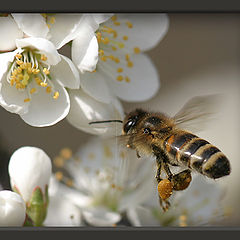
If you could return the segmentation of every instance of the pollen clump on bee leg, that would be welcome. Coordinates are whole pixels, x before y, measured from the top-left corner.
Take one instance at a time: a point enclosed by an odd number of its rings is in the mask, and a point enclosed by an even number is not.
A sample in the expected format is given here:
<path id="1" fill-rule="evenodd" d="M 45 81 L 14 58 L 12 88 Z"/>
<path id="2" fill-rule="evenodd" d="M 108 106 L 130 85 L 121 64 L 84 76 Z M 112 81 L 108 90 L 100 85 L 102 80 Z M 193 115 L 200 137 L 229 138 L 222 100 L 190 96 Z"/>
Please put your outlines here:
<path id="1" fill-rule="evenodd" d="M 168 199 L 172 194 L 173 186 L 173 185 L 168 179 L 164 179 L 162 180 L 158 183 L 157 190 L 158 188 L 158 193 L 161 199 L 164 200 Z"/>

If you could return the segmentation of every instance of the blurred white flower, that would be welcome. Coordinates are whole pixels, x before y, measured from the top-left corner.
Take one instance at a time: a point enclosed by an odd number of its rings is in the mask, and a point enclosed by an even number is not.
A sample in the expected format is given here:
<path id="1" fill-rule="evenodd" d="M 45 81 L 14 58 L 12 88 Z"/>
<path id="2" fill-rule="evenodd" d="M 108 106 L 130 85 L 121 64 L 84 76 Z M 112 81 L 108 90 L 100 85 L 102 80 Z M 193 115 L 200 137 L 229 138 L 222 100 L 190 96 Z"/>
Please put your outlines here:
<path id="1" fill-rule="evenodd" d="M 68 200 L 60 189 L 60 183 L 56 180 L 54 176 L 52 176 L 50 180 L 49 187 L 49 204 L 46 218 L 44 222 L 44 226 L 80 226 L 82 222 L 80 209 L 74 204 Z"/>
<path id="2" fill-rule="evenodd" d="M 110 140 L 106 140 L 98 138 L 94 138 L 79 150 L 75 157 L 65 161 L 64 169 L 68 171 L 72 179 L 71 181 L 59 171 L 56 175 L 58 179 L 65 181 L 66 185 L 60 184 L 60 190 L 62 195 L 81 209 L 84 220 L 89 224 L 95 226 L 113 226 L 119 222 L 122 218 L 122 214 L 145 201 L 151 191 L 152 175 L 153 166 L 152 161 L 144 159 L 137 159 L 135 151 L 132 151 L 133 155 L 129 155 L 124 150 L 119 148 L 117 142 Z"/>
<path id="3" fill-rule="evenodd" d="M 6 226 L 6 227 L 15 226 L 13 227 L 19 226 L 23 226 L 25 220 L 26 214 L 26 209 L 24 200 L 22 199 L 20 195 L 14 192 L 6 190 L 2 190 L 4 191 L 0 191 L 0 225 L 1 227 Z"/>
<path id="4" fill-rule="evenodd" d="M 9 163 L 9 172 L 12 189 L 16 189 L 16 190 L 23 198 L 26 203 L 29 202 L 34 191 L 37 187 L 41 189 L 42 193 L 45 194 L 45 191 L 48 186 L 52 170 L 51 160 L 45 152 L 41 149 L 35 147 L 25 146 L 27 147 L 22 147 L 16 150 L 11 157 Z"/>
<path id="5" fill-rule="evenodd" d="M 175 192 L 171 198 L 171 207 L 167 212 L 163 212 L 159 205 L 157 193 L 153 194 L 143 205 L 131 210 L 128 215 L 131 223 L 136 226 L 182 226 L 180 227 L 189 226 L 206 226 L 217 225 L 224 220 L 224 207 L 222 203 L 224 193 L 222 188 L 219 187 L 217 183 L 202 176 L 194 176 L 192 182 L 188 188 L 183 191 Z"/>
<path id="6" fill-rule="evenodd" d="M 30 125 L 40 127 L 52 125 L 63 119 L 68 114 L 70 107 L 70 102 L 68 94 L 64 87 L 73 88 L 79 88 L 80 81 L 78 72 L 71 60 L 64 56 L 59 54 L 53 44 L 49 41 L 43 38 L 30 37 L 16 40 L 16 50 L 11 52 L 0 54 L 0 105 L 10 112 L 19 114 L 24 121 Z"/>

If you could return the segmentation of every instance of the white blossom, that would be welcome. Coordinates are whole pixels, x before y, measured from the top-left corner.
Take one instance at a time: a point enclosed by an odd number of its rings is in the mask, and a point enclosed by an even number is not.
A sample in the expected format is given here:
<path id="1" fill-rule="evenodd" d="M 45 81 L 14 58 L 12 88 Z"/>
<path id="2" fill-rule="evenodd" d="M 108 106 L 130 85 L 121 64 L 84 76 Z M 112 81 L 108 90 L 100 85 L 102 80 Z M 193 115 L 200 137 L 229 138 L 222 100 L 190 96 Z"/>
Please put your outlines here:
<path id="1" fill-rule="evenodd" d="M 1 192 L 0 190 L 0 225 L 1 227 L 6 226 L 6 227 L 15 226 L 13 227 L 19 226 L 23 226 L 25 220 L 26 214 L 26 208 L 24 200 L 22 199 L 20 195 L 14 192 L 6 190 L 2 190 Z"/>

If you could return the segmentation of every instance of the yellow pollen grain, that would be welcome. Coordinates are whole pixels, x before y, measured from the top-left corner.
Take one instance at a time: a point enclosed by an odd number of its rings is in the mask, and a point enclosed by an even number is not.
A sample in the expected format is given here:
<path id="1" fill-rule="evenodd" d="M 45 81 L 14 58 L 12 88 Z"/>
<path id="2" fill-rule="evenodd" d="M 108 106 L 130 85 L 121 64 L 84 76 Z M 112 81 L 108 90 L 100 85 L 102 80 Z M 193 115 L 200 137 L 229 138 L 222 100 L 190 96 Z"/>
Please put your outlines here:
<path id="1" fill-rule="evenodd" d="M 36 77 L 35 80 L 38 85 L 39 85 L 40 87 L 42 82 L 40 78 Z"/>
<path id="2" fill-rule="evenodd" d="M 27 70 L 28 74 L 31 74 L 32 72 L 32 68 L 30 67 L 29 66 Z"/>
<path id="3" fill-rule="evenodd" d="M 117 81 L 122 81 L 123 80 L 123 76 L 122 75 L 118 75 L 120 76 L 117 76 L 116 80 L 117 78 Z"/>
<path id="4" fill-rule="evenodd" d="M 116 21 L 117 20 L 117 16 L 115 15 L 111 17 L 112 22 L 113 21 Z"/>
<path id="5" fill-rule="evenodd" d="M 66 148 L 61 149 L 60 154 L 60 156 L 64 158 L 64 159 L 68 159 L 72 157 L 72 150 L 71 149 L 66 147 Z"/>
<path id="6" fill-rule="evenodd" d="M 127 65 L 129 68 L 133 67 L 133 62 L 129 61 L 128 60 Z"/>
<path id="7" fill-rule="evenodd" d="M 116 185 L 115 184 L 111 184 L 111 186 L 112 188 L 116 188 Z"/>
<path id="8" fill-rule="evenodd" d="M 108 37 L 105 37 L 102 41 L 104 44 L 108 44 L 110 41 Z"/>
<path id="9" fill-rule="evenodd" d="M 131 22 L 127 21 L 126 24 L 128 28 L 132 28 L 133 26 Z"/>
<path id="10" fill-rule="evenodd" d="M 119 73 L 123 72 L 123 69 L 122 68 L 118 68 L 117 71 Z"/>
<path id="11" fill-rule="evenodd" d="M 20 67 L 18 67 L 17 70 L 18 73 L 21 73 L 22 72 L 22 68 Z"/>
<path id="12" fill-rule="evenodd" d="M 125 82 L 129 83 L 130 81 L 129 77 L 126 76 L 125 78 Z"/>
<path id="13" fill-rule="evenodd" d="M 123 40 L 126 40 L 124 41 L 128 40 L 128 36 L 123 36 Z"/>
<path id="14" fill-rule="evenodd" d="M 39 84 L 43 87 L 46 87 L 48 84 L 44 82 L 42 82 Z"/>
<path id="15" fill-rule="evenodd" d="M 129 61 L 130 59 L 130 58 L 129 54 L 126 54 L 125 57 L 126 61 Z"/>
<path id="16" fill-rule="evenodd" d="M 55 173 L 55 176 L 58 181 L 61 181 L 63 178 L 63 173 L 59 171 Z"/>
<path id="17" fill-rule="evenodd" d="M 47 68 L 44 68 L 43 71 L 47 76 L 50 72 Z"/>
<path id="18" fill-rule="evenodd" d="M 46 24 L 49 29 L 50 29 L 51 25 L 50 27 L 50 24 L 46 23 L 48 24 Z"/>
<path id="19" fill-rule="evenodd" d="M 13 79 L 10 80 L 10 85 L 13 86 L 15 82 L 15 80 Z"/>
<path id="20" fill-rule="evenodd" d="M 25 100 L 24 98 L 24 102 L 29 102 L 30 100 L 30 98 L 26 98 Z"/>
<path id="21" fill-rule="evenodd" d="M 54 94 L 53 98 L 56 99 L 60 98 L 59 97 L 59 92 L 57 90 Z"/>
<path id="22" fill-rule="evenodd" d="M 52 90 L 50 86 L 49 85 L 46 89 L 47 94 L 48 93 L 51 93 Z"/>
<path id="23" fill-rule="evenodd" d="M 36 88 L 32 88 L 30 91 L 31 95 L 32 94 L 36 92 Z"/>
<path id="24" fill-rule="evenodd" d="M 112 50 L 115 51 L 118 49 L 114 46 L 112 46 Z"/>
<path id="25" fill-rule="evenodd" d="M 134 49 L 134 53 L 137 54 L 139 54 L 141 52 L 139 47 L 135 47 Z"/>
<path id="26" fill-rule="evenodd" d="M 23 69 L 26 69 L 27 68 L 27 64 L 25 63 L 24 63 L 19 66 Z"/>
<path id="27" fill-rule="evenodd" d="M 46 55 L 42 54 L 41 56 L 41 60 L 44 61 L 48 60 L 47 59 Z"/>

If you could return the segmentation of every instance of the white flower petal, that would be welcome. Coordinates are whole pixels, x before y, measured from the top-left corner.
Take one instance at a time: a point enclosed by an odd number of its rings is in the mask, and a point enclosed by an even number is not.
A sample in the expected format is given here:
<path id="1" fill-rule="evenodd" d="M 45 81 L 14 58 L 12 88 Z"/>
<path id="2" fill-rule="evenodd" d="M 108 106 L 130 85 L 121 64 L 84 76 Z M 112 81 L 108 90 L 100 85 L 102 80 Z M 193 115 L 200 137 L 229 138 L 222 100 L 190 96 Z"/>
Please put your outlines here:
<path id="1" fill-rule="evenodd" d="M 169 26 L 169 22 L 167 14 L 117 14 L 117 21 L 121 23 L 119 26 L 115 26 L 111 19 L 105 24 L 111 27 L 116 30 L 119 36 L 117 39 L 121 40 L 123 42 L 119 37 L 128 36 L 128 40 L 124 42 L 129 50 L 135 47 L 139 47 L 141 51 L 145 51 L 150 49 L 156 46 L 162 39 L 165 36 Z M 127 27 L 127 22 L 130 22 L 132 24 L 132 28 Z"/>
<path id="2" fill-rule="evenodd" d="M 53 42 L 57 49 L 61 48 L 64 45 L 76 37 L 78 33 L 78 29 L 82 15 L 83 14 L 55 14 L 53 17 L 55 18 L 55 22 L 50 26 L 50 38 L 51 42 Z"/>
<path id="3" fill-rule="evenodd" d="M 147 55 L 141 54 L 131 56 L 131 60 L 133 63 L 133 67 L 129 68 L 125 67 L 122 76 L 128 76 L 131 82 L 127 82 L 123 80 L 119 81 L 111 78 L 113 77 L 107 73 L 109 72 L 104 70 L 104 65 L 102 68 L 109 77 L 107 78 L 110 86 L 113 93 L 121 99 L 127 101 L 135 101 L 133 102 L 141 101 L 145 101 L 153 97 L 157 93 L 160 86 L 160 82 L 157 70 L 155 68 L 150 58 Z M 116 68 L 115 63 L 110 62 L 108 63 Z"/>
<path id="4" fill-rule="evenodd" d="M 51 66 L 50 73 L 51 71 L 51 75 L 54 79 L 58 79 L 59 83 L 66 87 L 73 89 L 78 89 L 80 86 L 80 78 L 79 73 L 77 69 L 71 60 L 67 57 L 63 55 L 59 55 L 61 56 L 61 60 L 57 65 Z"/>
<path id="5" fill-rule="evenodd" d="M 44 222 L 44 226 L 69 226 L 67 227 L 74 226 L 80 226 L 81 224 L 81 214 L 80 209 L 73 204 L 68 200 L 64 198 L 64 196 L 60 193 L 57 195 L 49 198 L 49 204 L 46 218 Z"/>
<path id="6" fill-rule="evenodd" d="M 0 42 L 0 51 L 7 51 L 12 50 L 17 47 L 16 46 L 15 40 L 18 38 L 22 38 L 23 37 L 23 33 L 14 20 L 11 16 L 6 16 L 8 17 L 0 17 L 0 37 L 1 35 Z"/>
<path id="7" fill-rule="evenodd" d="M 58 99 L 53 99 L 52 93 L 46 93 L 46 89 L 42 87 L 38 87 L 36 93 L 32 94 L 31 99 L 29 106 L 28 112 L 26 114 L 20 115 L 23 120 L 27 123 L 32 126 L 42 127 L 49 126 L 53 125 L 65 118 L 69 111 L 70 107 L 70 102 L 68 94 L 65 88 L 64 88 L 55 81 L 51 80 L 54 86 L 54 91 L 58 91 L 59 95 Z"/>
<path id="8" fill-rule="evenodd" d="M 33 191 L 35 187 L 39 186 L 44 193 L 46 184 L 47 186 L 50 179 L 52 168 L 51 161 L 47 154 L 41 149 L 35 147 L 31 147 L 27 146 L 28 147 L 22 147 L 16 150 L 13 154 L 10 159 L 9 166 L 9 173 L 12 187 L 16 187 L 19 192 L 23 198 L 25 202 L 29 201 Z"/>
<path id="9" fill-rule="evenodd" d="M 88 28 L 83 28 L 84 33 L 75 38 L 72 43 L 72 57 L 73 61 L 81 72 L 88 71 L 92 72 L 91 71 L 95 70 L 98 59 L 98 43 L 96 38 L 94 34 L 95 33 L 91 31 L 90 32 Z"/>
<path id="10" fill-rule="evenodd" d="M 107 84 L 105 80 L 105 77 L 100 70 L 96 72 L 90 73 L 86 72 L 83 74 L 81 74 L 81 86 L 84 91 L 93 98 L 97 100 L 98 101 L 109 104 L 110 102 L 111 104 L 112 97 L 110 94 L 109 86 Z"/>
<path id="11" fill-rule="evenodd" d="M 104 120 L 117 119 L 122 119 L 121 114 L 115 106 L 112 100 L 113 104 L 105 104 L 95 100 L 88 95 L 82 90 L 69 90 L 69 93 L 71 104 L 70 110 L 67 119 L 71 125 L 72 124 L 75 127 L 86 132 L 94 134 L 102 134 L 107 135 L 120 134 L 122 125 L 118 123 L 114 123 L 95 125 L 89 125 L 89 122 L 94 121 Z"/>
<path id="12" fill-rule="evenodd" d="M 6 226 L 8 227 L 13 226 L 23 226 L 25 220 L 26 214 L 26 208 L 25 203 L 19 194 L 16 193 L 11 191 L 3 190 L 5 191 L 0 191 L 0 225 L 1 227 Z"/>
<path id="13" fill-rule="evenodd" d="M 27 92 L 25 91 L 21 91 L 17 90 L 14 86 L 12 86 L 7 82 L 6 78 L 6 74 L 4 74 L 0 83 L 0 105 L 3 107 L 8 111 L 12 113 L 23 114 L 27 113 L 29 105 L 29 102 L 24 102 L 24 99 L 28 98 Z"/>
<path id="14" fill-rule="evenodd" d="M 93 17 L 98 24 L 100 24 L 104 22 L 105 22 L 115 14 L 93 14 Z"/>
<path id="15" fill-rule="evenodd" d="M 46 63 L 50 65 L 55 65 L 61 61 L 61 58 L 57 51 L 55 47 L 51 42 L 46 39 L 42 38 L 30 37 L 29 38 L 19 39 L 16 40 L 16 43 L 17 47 L 23 48 L 28 47 L 39 50 L 39 52 L 40 52 L 46 55 L 47 57 Z"/>
<path id="16" fill-rule="evenodd" d="M 94 208 L 85 210 L 82 212 L 85 219 L 88 223 L 94 226 L 113 226 L 118 222 L 121 220 L 121 215 L 118 213 L 110 211 L 107 209 L 103 207 L 96 207 L 98 208 Z"/>
<path id="17" fill-rule="evenodd" d="M 28 36 L 35 37 L 39 37 L 46 38 L 49 30 L 47 26 L 44 18 L 39 14 L 33 14 L 35 13 L 28 14 L 30 13 L 25 14 L 15 13 L 16 14 L 11 14 L 18 25 L 18 27 Z"/>

